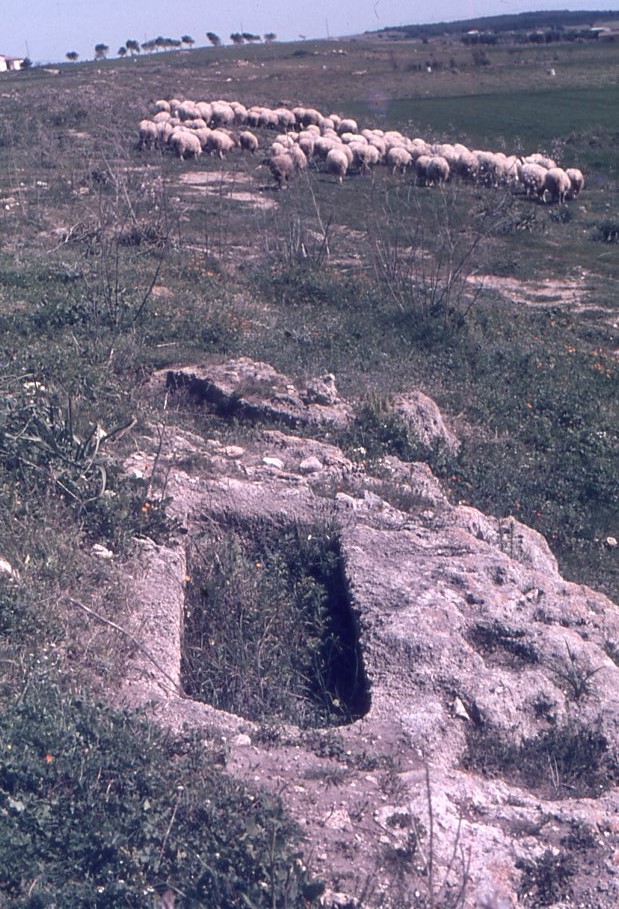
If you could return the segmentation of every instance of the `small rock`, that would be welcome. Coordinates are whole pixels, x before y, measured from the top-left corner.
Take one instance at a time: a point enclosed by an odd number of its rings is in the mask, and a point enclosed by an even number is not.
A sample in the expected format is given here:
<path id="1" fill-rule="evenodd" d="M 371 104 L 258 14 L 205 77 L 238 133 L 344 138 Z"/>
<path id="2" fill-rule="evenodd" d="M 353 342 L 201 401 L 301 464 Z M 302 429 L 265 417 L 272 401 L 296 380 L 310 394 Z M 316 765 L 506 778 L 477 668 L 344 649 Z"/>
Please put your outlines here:
<path id="1" fill-rule="evenodd" d="M 233 746 L 242 747 L 247 747 L 252 745 L 252 741 L 249 735 L 242 733 L 240 733 L 233 739 L 232 744 Z"/>
<path id="2" fill-rule="evenodd" d="M 456 697 L 454 701 L 453 706 L 455 716 L 465 720 L 470 720 L 470 717 L 462 701 L 459 697 Z"/>
<path id="3" fill-rule="evenodd" d="M 284 463 L 280 458 L 268 456 L 264 456 L 262 460 L 265 465 L 281 470 L 284 468 Z"/>
<path id="4" fill-rule="evenodd" d="M 312 473 L 317 472 L 321 470 L 323 466 L 320 460 L 315 456 L 309 456 L 300 462 L 299 468 L 302 473 Z"/>
<path id="5" fill-rule="evenodd" d="M 113 559 L 114 553 L 103 544 L 97 543 L 92 546 L 92 554 L 102 559 L 109 560 Z"/>
<path id="6" fill-rule="evenodd" d="M 618 546 L 618 542 L 616 538 L 612 536 L 608 536 L 604 541 L 607 548 L 612 549 L 616 548 Z"/>
<path id="7" fill-rule="evenodd" d="M 241 457 L 245 453 L 245 449 L 240 446 L 231 445 L 223 448 L 223 454 L 227 457 L 232 459 L 236 459 Z"/>
<path id="8" fill-rule="evenodd" d="M 0 575 L 7 575 L 15 580 L 19 580 L 19 574 L 11 565 L 8 561 L 3 558 L 0 558 Z"/>

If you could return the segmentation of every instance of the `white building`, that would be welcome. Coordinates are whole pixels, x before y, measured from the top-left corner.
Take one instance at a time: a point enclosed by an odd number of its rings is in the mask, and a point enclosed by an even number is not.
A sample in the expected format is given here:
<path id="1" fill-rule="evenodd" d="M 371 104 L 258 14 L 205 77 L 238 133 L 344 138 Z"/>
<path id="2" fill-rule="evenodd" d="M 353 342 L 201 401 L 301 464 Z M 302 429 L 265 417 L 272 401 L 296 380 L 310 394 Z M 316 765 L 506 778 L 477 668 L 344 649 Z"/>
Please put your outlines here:
<path id="1" fill-rule="evenodd" d="M 0 72 L 13 71 L 17 71 L 22 68 L 23 60 L 24 58 L 0 54 Z"/>

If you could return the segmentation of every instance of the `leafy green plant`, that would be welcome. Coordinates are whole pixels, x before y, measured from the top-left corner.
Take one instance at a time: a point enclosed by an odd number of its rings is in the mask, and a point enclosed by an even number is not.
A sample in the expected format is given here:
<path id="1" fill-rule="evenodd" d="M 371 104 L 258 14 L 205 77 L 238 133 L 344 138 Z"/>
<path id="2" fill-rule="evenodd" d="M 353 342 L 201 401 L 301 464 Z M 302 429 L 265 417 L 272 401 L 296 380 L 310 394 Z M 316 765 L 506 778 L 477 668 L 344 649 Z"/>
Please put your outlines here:
<path id="1" fill-rule="evenodd" d="M 156 894 L 169 889 L 187 906 L 271 907 L 306 906 L 322 889 L 310 880 L 299 857 L 288 845 L 294 831 L 271 796 L 249 791 L 213 767 L 198 739 L 177 740 L 144 721 L 68 696 L 53 684 L 42 685 L 33 677 L 25 694 L 5 704 L 0 720 L 0 889 L 12 906 L 33 908 L 52 904 L 82 907 L 145 906 L 153 903 Z"/>

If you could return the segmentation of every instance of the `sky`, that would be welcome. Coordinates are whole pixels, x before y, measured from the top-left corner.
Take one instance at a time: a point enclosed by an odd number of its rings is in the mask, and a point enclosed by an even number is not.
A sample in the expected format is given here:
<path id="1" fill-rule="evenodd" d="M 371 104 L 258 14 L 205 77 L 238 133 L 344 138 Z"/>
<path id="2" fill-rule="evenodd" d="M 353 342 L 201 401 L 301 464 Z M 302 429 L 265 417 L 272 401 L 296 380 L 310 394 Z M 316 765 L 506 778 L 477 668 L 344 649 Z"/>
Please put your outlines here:
<path id="1" fill-rule="evenodd" d="M 3 24 L 0 37 L 0 53 L 29 57 L 35 63 L 62 62 L 67 51 L 76 51 L 82 60 L 93 59 L 95 44 L 108 44 L 112 55 L 129 39 L 144 41 L 159 35 L 174 38 L 187 34 L 194 38 L 196 46 L 206 44 L 206 31 L 216 32 L 227 44 L 231 32 L 240 31 L 262 35 L 272 31 L 283 41 L 311 38 L 339 37 L 396 25 L 417 24 L 544 9 L 619 10 L 619 0 L 462 0 L 434 0 L 423 2 L 408 0 L 224 0 L 99 0 L 5 0 L 2 4 Z"/>

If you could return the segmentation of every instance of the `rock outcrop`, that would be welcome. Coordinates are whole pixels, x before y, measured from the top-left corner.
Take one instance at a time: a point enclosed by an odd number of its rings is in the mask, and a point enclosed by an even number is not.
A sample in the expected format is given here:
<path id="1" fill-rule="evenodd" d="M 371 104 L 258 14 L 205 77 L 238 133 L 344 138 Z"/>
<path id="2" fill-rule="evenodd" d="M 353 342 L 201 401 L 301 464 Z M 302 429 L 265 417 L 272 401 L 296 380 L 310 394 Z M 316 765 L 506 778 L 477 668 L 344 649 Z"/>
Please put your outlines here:
<path id="1" fill-rule="evenodd" d="M 161 721 L 180 729 L 184 724 L 224 742 L 229 772 L 279 792 L 304 831 L 313 871 L 328 883 L 327 905 L 402 907 L 484 907 L 546 906 L 606 909 L 619 905 L 619 614 L 613 602 L 586 587 L 563 580 L 545 539 L 513 518 L 498 520 L 465 505 L 451 505 L 427 465 L 385 458 L 376 476 L 368 473 L 332 444 L 256 426 L 233 444 L 187 432 L 172 433 L 157 455 L 145 447 L 126 464 L 136 474 L 149 475 L 156 460 L 173 513 L 185 531 L 170 548 L 144 545 L 135 590 L 139 608 L 135 621 L 144 648 L 129 667 L 122 697 L 126 704 L 148 704 Z M 329 527 L 337 535 L 352 613 L 358 630 L 368 702 L 364 715 L 347 725 L 307 732 L 289 723 L 258 724 L 186 697 L 180 668 L 188 550 L 213 526 L 257 520 Z M 172 388 L 184 387 L 221 411 L 233 397 L 240 415 L 295 413 L 281 425 L 336 424 L 351 418 L 353 409 L 339 398 L 330 379 L 322 390 L 302 391 L 265 365 L 243 360 L 219 367 L 219 379 L 180 369 L 169 372 Z"/>

